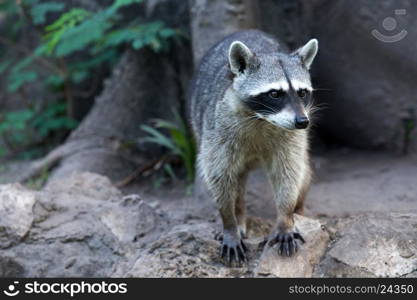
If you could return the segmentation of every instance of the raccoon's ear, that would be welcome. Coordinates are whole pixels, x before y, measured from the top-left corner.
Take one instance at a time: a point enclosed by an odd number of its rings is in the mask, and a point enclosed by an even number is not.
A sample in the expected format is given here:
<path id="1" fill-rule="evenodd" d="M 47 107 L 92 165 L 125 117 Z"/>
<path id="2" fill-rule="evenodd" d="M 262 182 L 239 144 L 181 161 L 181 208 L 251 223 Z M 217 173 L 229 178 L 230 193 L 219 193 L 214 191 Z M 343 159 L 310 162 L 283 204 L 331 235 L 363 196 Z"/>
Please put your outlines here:
<path id="1" fill-rule="evenodd" d="M 235 41 L 230 45 L 229 52 L 229 61 L 231 72 L 238 75 L 244 72 L 250 65 L 250 64 L 254 62 L 255 57 L 251 50 L 243 43 L 239 41 Z"/>
<path id="2" fill-rule="evenodd" d="M 302 47 L 295 51 L 295 54 L 301 57 L 301 59 L 308 70 L 310 67 L 318 51 L 318 43 L 317 39 L 312 39 L 308 42 Z"/>

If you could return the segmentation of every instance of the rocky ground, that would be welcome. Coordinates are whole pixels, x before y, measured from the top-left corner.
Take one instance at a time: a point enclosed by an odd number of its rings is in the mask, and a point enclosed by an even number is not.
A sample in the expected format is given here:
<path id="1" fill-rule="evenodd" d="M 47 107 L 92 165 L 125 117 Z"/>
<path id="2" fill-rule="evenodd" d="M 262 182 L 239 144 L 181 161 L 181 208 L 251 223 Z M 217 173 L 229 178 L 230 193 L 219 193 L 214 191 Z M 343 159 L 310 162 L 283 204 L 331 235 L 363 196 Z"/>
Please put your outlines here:
<path id="1" fill-rule="evenodd" d="M 262 173 L 257 172 L 251 178 L 247 197 L 251 217 L 248 221 L 249 235 L 247 242 L 249 249 L 249 264 L 240 268 L 226 268 L 219 258 L 219 242 L 213 238 L 221 228 L 217 216 L 203 190 L 194 197 L 184 196 L 184 187 L 150 189 L 149 184 L 132 186 L 120 191 L 105 177 L 89 173 L 76 173 L 67 178 L 50 182 L 40 191 L 35 191 L 14 183 L 0 185 L 0 276 L 30 277 L 34 276 L 97 277 L 297 277 L 335 277 L 364 276 L 417 277 L 417 161 L 410 157 L 393 157 L 388 155 L 338 150 L 322 157 L 315 157 L 316 180 L 309 195 L 306 216 L 296 216 L 296 226 L 307 241 L 293 258 L 279 257 L 275 248 L 261 248 L 257 245 L 272 227 L 273 207 L 269 192 Z"/>

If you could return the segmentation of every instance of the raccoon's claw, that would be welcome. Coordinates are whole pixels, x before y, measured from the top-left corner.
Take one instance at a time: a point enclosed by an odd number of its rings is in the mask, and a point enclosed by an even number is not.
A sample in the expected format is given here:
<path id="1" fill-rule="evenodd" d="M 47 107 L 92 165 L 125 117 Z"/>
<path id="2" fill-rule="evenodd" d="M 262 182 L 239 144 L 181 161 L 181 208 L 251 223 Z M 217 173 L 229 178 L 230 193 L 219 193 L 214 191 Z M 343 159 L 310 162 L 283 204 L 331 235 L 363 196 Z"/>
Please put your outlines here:
<path id="1" fill-rule="evenodd" d="M 280 244 L 278 246 L 278 252 L 280 255 L 284 255 L 291 256 L 297 252 L 299 247 L 297 241 L 297 239 L 301 241 L 302 243 L 306 243 L 303 237 L 297 232 L 290 232 L 288 233 L 279 233 L 269 240 L 268 245 L 272 247 L 276 244 Z M 266 243 L 265 241 L 264 246 Z"/>
<path id="2" fill-rule="evenodd" d="M 246 253 L 247 249 L 242 240 L 240 243 L 234 246 L 229 246 L 223 243 L 221 250 L 221 256 L 228 264 L 230 266 L 235 262 L 240 265 L 242 263 L 248 262 L 247 261 Z"/>
<path id="3" fill-rule="evenodd" d="M 237 265 L 241 265 L 241 263 L 247 262 L 246 251 L 247 253 L 247 248 L 243 241 L 241 239 L 237 238 L 231 238 L 233 237 L 223 235 L 221 239 L 222 243 L 221 248 L 221 252 L 220 254 L 222 259 L 231 267 L 234 261 Z"/>

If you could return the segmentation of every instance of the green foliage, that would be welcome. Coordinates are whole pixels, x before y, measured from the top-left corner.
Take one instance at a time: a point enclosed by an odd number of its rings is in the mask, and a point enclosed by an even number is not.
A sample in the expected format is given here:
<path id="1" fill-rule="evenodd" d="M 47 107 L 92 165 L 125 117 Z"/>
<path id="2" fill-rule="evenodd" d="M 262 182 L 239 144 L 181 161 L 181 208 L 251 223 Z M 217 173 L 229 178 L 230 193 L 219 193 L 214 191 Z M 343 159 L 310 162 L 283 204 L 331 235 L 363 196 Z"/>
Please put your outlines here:
<path id="1" fill-rule="evenodd" d="M 166 39 L 171 38 L 177 35 L 177 31 L 165 27 L 163 23 L 157 21 L 143 24 L 137 20 L 133 20 L 125 26 L 118 28 L 117 25 L 122 18 L 118 11 L 122 7 L 133 4 L 142 2 L 144 0 L 115 0 L 112 5 L 98 12 L 93 13 L 83 9 L 75 8 L 63 14 L 53 23 L 46 27 L 44 38 L 46 47 L 38 50 L 49 55 L 53 54 L 58 57 L 67 56 L 88 47 L 92 49 L 92 54 L 100 53 L 112 47 L 116 47 L 126 44 L 130 45 L 135 49 L 139 49 L 146 46 L 150 46 L 154 51 L 159 51 L 167 48 Z"/>
<path id="2" fill-rule="evenodd" d="M 66 6 L 62 3 L 52 2 L 44 2 L 46 3 L 42 3 L 32 6 L 31 9 L 31 13 L 33 20 L 34 24 L 38 25 L 41 24 L 45 23 L 46 14 L 52 12 L 58 12 L 62 11 L 65 7 Z"/>
<path id="3" fill-rule="evenodd" d="M 52 24 L 45 27 L 45 33 L 43 37 L 44 43 L 40 45 L 36 52 L 39 55 L 44 54 L 48 55 L 52 55 L 57 45 L 61 44 L 67 45 L 68 43 L 75 42 L 71 39 L 65 38 L 65 34 L 76 26 L 90 15 L 89 11 L 79 8 L 74 8 L 69 11 L 65 13 L 56 21 Z M 89 32 L 84 28 L 84 33 L 79 36 L 81 42 L 89 38 Z M 62 45 L 58 50 L 57 56 L 61 56 L 70 53 L 70 51 L 62 53 Z M 82 43 L 78 45 L 85 46 Z"/>
<path id="4" fill-rule="evenodd" d="M 145 141 L 156 144 L 167 149 L 171 155 L 179 157 L 186 170 L 186 176 L 188 181 L 191 182 L 194 180 L 195 174 L 196 148 L 194 140 L 185 123 L 178 113 L 175 113 L 175 122 L 168 121 L 159 119 L 155 120 L 155 128 L 145 125 L 140 126 L 142 129 L 149 134 L 145 139 Z M 174 177 L 174 172 L 171 166 L 167 165 L 165 168 L 166 172 L 172 177 Z M 163 129 L 168 132 L 168 136 L 163 133 Z"/>
<path id="5" fill-rule="evenodd" d="M 44 110 L 36 115 L 31 121 L 30 126 L 36 130 L 41 137 L 46 137 L 50 134 L 59 129 L 73 129 L 77 126 L 77 122 L 70 118 L 66 117 L 66 105 L 63 103 L 55 103 L 50 105 Z"/>
<path id="6" fill-rule="evenodd" d="M 74 120 L 66 116 L 66 108 L 64 103 L 51 103 L 44 110 L 25 109 L 4 113 L 0 115 L 0 135 L 6 138 L 11 147 L 16 149 L 29 147 L 28 141 L 38 140 L 49 136 L 53 134 L 58 130 L 66 129 L 69 130 L 75 128 L 77 124 Z M 20 158 L 32 158 L 32 156 L 38 154 L 35 148 L 30 151 L 21 153 Z M 7 153 L 3 148 L 3 155 Z"/>
<path id="7" fill-rule="evenodd" d="M 68 8 L 65 1 L 15 0 L 0 0 L 0 14 L 5 16 L 6 37 L 0 39 L 0 75 L 7 78 L 7 92 L 25 96 L 25 88 L 28 84 L 41 82 L 44 91 L 53 94 L 52 104 L 40 109 L 33 108 L 0 115 L 0 135 L 10 135 L 13 144 L 31 144 L 20 140 L 28 139 L 33 141 L 50 136 L 57 132 L 64 132 L 75 127 L 76 123 L 68 113 L 68 107 L 72 106 L 74 88 L 92 79 L 98 69 L 109 69 L 116 63 L 125 47 L 140 48 L 149 47 L 156 51 L 163 51 L 168 48 L 169 40 L 179 35 L 178 31 L 167 27 L 160 21 L 145 22 L 138 18 L 126 19 L 120 11 L 132 5 L 139 5 L 144 0 L 115 0 L 109 5 L 98 11 L 92 11 L 79 7 Z M 14 47 L 26 25 L 36 26 L 40 31 L 42 37 L 38 45 L 32 49 L 23 49 L 24 58 L 20 59 L 13 55 L 9 55 L 4 49 Z M 8 152 L 0 148 L 0 157 Z M 11 123 L 12 118 L 17 124 Z"/>

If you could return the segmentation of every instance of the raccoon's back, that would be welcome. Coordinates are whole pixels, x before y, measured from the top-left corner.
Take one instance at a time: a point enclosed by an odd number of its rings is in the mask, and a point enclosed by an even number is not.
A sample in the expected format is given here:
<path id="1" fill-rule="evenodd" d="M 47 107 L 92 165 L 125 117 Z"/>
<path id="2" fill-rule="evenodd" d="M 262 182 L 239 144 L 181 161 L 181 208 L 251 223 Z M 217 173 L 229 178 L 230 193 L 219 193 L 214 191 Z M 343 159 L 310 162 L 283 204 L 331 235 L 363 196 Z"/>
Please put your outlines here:
<path id="1" fill-rule="evenodd" d="M 196 137 L 199 143 L 204 128 L 214 128 L 216 103 L 222 99 L 225 92 L 232 83 L 232 75 L 229 68 L 228 59 L 228 51 L 232 42 L 238 40 L 244 43 L 257 55 L 280 51 L 280 45 L 274 38 L 261 31 L 255 30 L 247 30 L 238 32 L 228 36 L 212 47 L 202 59 L 198 68 L 194 75 L 191 86 L 189 104 L 189 117 Z"/>

